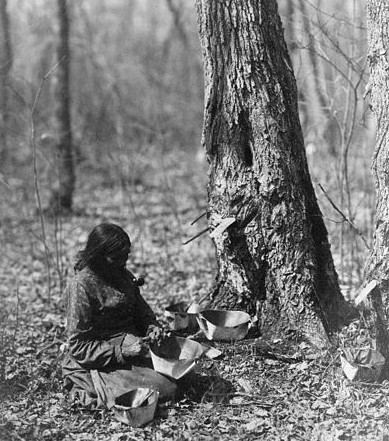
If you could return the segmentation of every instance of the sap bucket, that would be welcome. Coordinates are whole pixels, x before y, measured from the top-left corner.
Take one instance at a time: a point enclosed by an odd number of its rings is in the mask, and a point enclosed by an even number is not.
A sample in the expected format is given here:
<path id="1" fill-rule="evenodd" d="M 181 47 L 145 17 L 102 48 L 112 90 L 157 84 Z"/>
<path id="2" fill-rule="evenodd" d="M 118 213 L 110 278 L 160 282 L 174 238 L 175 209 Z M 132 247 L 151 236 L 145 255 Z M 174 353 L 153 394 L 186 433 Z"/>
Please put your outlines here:
<path id="1" fill-rule="evenodd" d="M 162 341 L 159 346 L 155 344 L 150 347 L 150 352 L 153 365 L 155 371 L 168 376 L 174 379 L 179 379 L 194 369 L 196 361 L 204 352 L 204 347 L 199 343 L 189 339 L 175 336 L 176 337 L 169 337 Z"/>
<path id="2" fill-rule="evenodd" d="M 192 329 L 197 327 L 196 314 L 192 313 L 194 304 L 188 307 L 188 304 L 184 302 L 179 302 L 171 305 L 165 309 L 165 318 L 171 330 L 178 330 L 190 328 Z"/>
<path id="3" fill-rule="evenodd" d="M 159 392 L 156 390 L 149 388 L 137 388 L 117 397 L 112 408 L 117 420 L 132 427 L 139 427 L 151 421 L 154 417 L 155 412 L 158 400 Z"/>
<path id="4" fill-rule="evenodd" d="M 243 339 L 246 336 L 251 325 L 251 320 L 249 314 L 241 311 L 232 311 L 212 310 L 203 310 L 197 317 L 198 323 L 200 328 L 203 332 L 207 339 L 211 340 L 234 341 Z"/>
<path id="5" fill-rule="evenodd" d="M 352 381 L 357 381 L 374 382 L 378 381 L 386 361 L 384 356 L 377 350 L 370 348 L 345 348 L 341 357 L 341 362 L 342 368 L 347 378 Z"/>

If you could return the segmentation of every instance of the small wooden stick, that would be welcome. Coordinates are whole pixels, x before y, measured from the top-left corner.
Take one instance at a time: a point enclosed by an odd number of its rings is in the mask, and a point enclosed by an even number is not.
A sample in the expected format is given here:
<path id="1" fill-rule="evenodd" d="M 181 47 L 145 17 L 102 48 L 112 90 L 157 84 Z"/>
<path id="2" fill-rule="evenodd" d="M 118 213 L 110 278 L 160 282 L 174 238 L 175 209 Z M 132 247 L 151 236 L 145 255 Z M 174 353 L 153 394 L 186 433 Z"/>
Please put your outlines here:
<path id="1" fill-rule="evenodd" d="M 192 225 L 193 225 L 203 217 L 208 214 L 206 213 L 208 212 L 205 212 L 199 216 L 194 220 L 189 224 Z"/>
<path id="2" fill-rule="evenodd" d="M 209 230 L 209 227 L 206 228 L 188 240 L 182 243 L 184 245 L 185 245 L 196 239 L 205 233 Z"/>

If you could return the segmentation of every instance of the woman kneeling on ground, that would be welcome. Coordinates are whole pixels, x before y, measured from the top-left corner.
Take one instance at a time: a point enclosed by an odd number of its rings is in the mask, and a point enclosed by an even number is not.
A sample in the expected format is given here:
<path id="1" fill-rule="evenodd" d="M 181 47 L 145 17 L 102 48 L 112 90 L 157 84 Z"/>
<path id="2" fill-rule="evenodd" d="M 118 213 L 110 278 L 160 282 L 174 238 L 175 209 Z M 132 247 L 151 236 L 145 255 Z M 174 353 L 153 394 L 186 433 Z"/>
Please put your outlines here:
<path id="1" fill-rule="evenodd" d="M 89 235 L 85 248 L 79 254 L 74 268 L 76 272 L 67 289 L 67 317 L 68 351 L 62 364 L 65 386 L 70 392 L 71 397 L 87 407 L 102 406 L 112 407 L 116 397 L 138 387 L 153 387 L 159 391 L 159 400 L 164 401 L 173 399 L 176 391 L 176 383 L 152 370 L 146 341 L 159 339 L 163 332 L 158 324 L 154 313 L 140 294 L 136 279 L 125 267 L 131 248 L 130 238 L 121 227 L 113 224 L 102 224 L 95 227 Z"/>

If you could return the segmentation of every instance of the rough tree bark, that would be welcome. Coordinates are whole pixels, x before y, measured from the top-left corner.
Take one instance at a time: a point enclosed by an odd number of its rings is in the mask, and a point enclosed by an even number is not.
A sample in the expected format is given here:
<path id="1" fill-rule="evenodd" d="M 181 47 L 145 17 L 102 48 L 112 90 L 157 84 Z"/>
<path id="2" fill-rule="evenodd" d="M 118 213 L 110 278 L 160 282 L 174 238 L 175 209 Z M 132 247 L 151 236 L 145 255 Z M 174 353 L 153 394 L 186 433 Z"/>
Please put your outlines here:
<path id="1" fill-rule="evenodd" d="M 0 162 L 2 165 L 6 161 L 8 154 L 8 137 L 9 101 L 9 77 L 13 61 L 13 57 L 10 32 L 10 22 L 7 7 L 7 0 L 0 0 L 0 80 Z"/>
<path id="2" fill-rule="evenodd" d="M 377 126 L 376 141 L 372 164 L 372 172 L 376 190 L 376 214 L 374 244 L 366 265 L 366 282 L 375 280 L 379 283 L 370 295 L 377 347 L 389 361 L 389 354 L 388 313 L 389 303 L 389 114 L 388 110 L 389 106 L 389 3 L 385 0 L 366 0 L 368 43 L 368 62 L 370 69 L 370 75 L 369 86 L 371 107 L 376 118 Z"/>
<path id="3" fill-rule="evenodd" d="M 289 331 L 296 332 L 320 347 L 328 345 L 328 334 L 339 325 L 348 307 L 340 292 L 328 241 L 327 233 L 310 178 L 298 114 L 296 85 L 275 0 L 221 0 L 215 1 L 197 0 L 198 23 L 204 62 L 206 95 L 203 140 L 210 166 L 209 171 L 208 208 L 211 231 L 222 217 L 236 217 L 236 222 L 214 240 L 219 267 L 215 288 L 212 294 L 211 307 L 243 309 L 258 316 L 259 328 L 263 335 L 284 335 Z"/>
<path id="4" fill-rule="evenodd" d="M 69 34 L 70 23 L 68 11 L 68 0 L 57 0 L 58 9 L 59 31 L 59 37 L 57 53 L 58 64 L 55 77 L 56 107 L 54 121 L 56 136 L 56 144 L 58 159 L 58 168 L 59 180 L 58 187 L 52 193 L 50 204 L 50 209 L 56 213 L 64 211 L 71 211 L 75 184 L 74 157 L 71 124 L 70 97 L 70 59 Z"/>

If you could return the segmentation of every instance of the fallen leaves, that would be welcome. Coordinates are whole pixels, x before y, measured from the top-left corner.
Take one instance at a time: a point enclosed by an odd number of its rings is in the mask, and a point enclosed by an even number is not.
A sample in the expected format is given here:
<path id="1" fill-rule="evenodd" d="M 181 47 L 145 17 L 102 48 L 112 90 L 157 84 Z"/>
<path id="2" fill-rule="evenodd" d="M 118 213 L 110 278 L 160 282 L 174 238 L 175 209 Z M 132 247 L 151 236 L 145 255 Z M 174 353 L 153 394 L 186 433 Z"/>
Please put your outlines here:
<path id="1" fill-rule="evenodd" d="M 265 439 L 270 441 L 284 439 L 303 440 L 380 439 L 389 424 L 389 383 L 373 384 L 350 383 L 340 370 L 340 359 L 334 354 L 319 354 L 312 351 L 309 345 L 303 342 L 246 340 L 232 345 L 227 342 L 216 346 L 226 355 L 220 360 L 200 363 L 196 368 L 196 381 L 183 397 L 143 429 L 131 429 L 113 420 L 108 412 L 89 412 L 69 403 L 62 387 L 60 364 L 65 337 L 64 330 L 65 324 L 63 294 L 59 288 L 58 268 L 52 267 L 52 303 L 48 305 L 43 246 L 39 242 L 39 225 L 31 221 L 27 226 L 17 221 L 5 228 L 9 242 L 3 246 L 11 260 L 0 257 L 0 279 L 0 293 L 3 309 L 0 313 L 0 335 L 6 357 L 5 380 L 0 386 L 0 440 L 120 441 L 251 440 Z M 181 227 L 195 218 L 205 196 L 199 197 L 199 183 L 190 179 L 184 182 L 173 175 L 173 186 L 180 189 L 180 201 L 175 210 L 163 203 L 166 194 L 156 185 L 153 189 L 142 186 L 131 188 L 132 207 L 126 194 L 119 199 L 117 188 L 89 188 L 80 192 L 76 203 L 86 207 L 84 216 L 62 219 L 62 237 L 63 263 L 69 274 L 74 253 L 82 246 L 90 227 L 102 220 L 114 220 L 128 228 L 134 244 L 131 265 L 137 275 L 146 274 L 146 284 L 140 289 L 162 319 L 165 307 L 171 302 L 197 300 L 206 294 L 213 282 L 214 274 L 213 248 L 206 234 L 188 246 L 182 247 Z M 55 243 L 52 235 L 49 244 L 54 251 Z M 51 223 L 48 227 L 49 236 L 54 227 Z"/>

